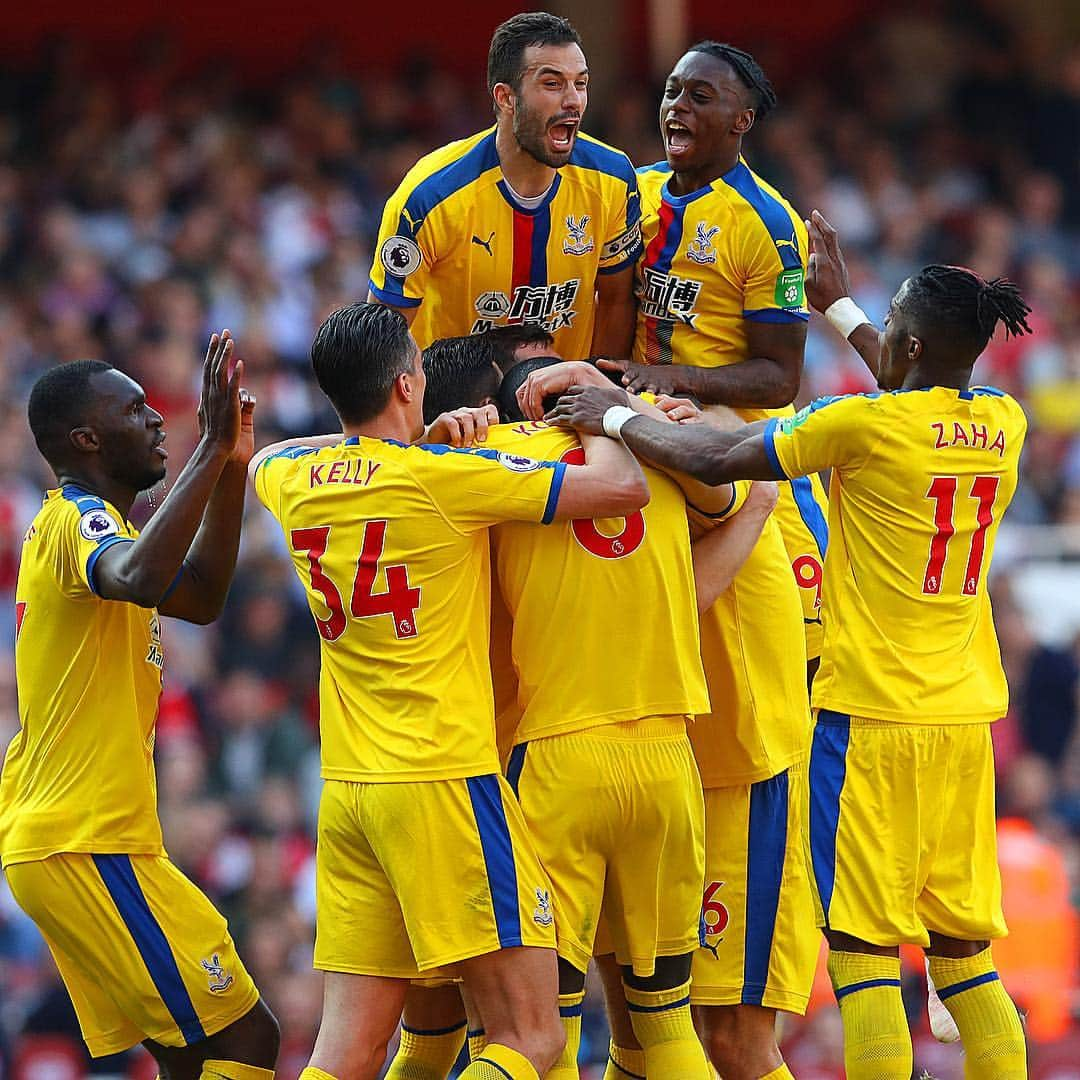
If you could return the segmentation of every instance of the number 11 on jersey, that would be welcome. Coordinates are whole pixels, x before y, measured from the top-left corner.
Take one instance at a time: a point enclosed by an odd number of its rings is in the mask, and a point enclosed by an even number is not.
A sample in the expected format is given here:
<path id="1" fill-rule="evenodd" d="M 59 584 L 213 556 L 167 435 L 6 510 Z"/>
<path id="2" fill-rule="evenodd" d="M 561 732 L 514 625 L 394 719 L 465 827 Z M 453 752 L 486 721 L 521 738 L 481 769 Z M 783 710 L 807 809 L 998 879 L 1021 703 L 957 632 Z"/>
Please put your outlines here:
<path id="1" fill-rule="evenodd" d="M 925 497 L 935 501 L 934 520 L 936 531 L 932 540 L 922 590 L 926 595 L 939 595 L 949 544 L 955 532 L 954 514 L 958 480 L 957 476 L 937 476 L 933 480 Z M 963 581 L 962 594 L 966 596 L 976 596 L 984 556 L 986 531 L 994 519 L 993 506 L 999 484 L 999 476 L 975 476 L 968 496 L 978 501 L 976 528 L 973 534 Z"/>

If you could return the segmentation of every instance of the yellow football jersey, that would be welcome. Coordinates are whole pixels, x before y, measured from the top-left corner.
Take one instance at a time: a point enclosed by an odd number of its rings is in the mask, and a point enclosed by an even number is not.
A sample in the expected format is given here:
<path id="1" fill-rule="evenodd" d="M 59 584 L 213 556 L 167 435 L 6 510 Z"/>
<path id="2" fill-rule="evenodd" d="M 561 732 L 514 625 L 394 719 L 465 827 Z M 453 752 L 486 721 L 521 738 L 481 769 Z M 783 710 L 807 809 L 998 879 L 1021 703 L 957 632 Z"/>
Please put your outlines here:
<path id="1" fill-rule="evenodd" d="M 280 522 L 321 637 L 320 718 L 323 778 L 358 782 L 451 779 L 498 772 L 489 661 L 490 577 L 488 526 L 506 519 L 548 523 L 555 511 L 565 466 L 486 450 L 453 450 L 444 446 L 410 446 L 391 440 L 353 437 L 328 448 L 293 447 L 263 459 L 255 474 L 256 493 Z"/>
<path id="2" fill-rule="evenodd" d="M 709 709 L 701 663 L 694 583 L 686 505 L 681 489 L 665 474 L 646 467 L 651 499 L 646 508 L 624 519 L 574 520 L 545 530 L 509 521 L 493 530 L 495 560 L 501 590 L 513 617 L 512 654 L 519 681 L 519 702 L 522 712 L 515 742 L 653 716 L 702 713 Z M 499 425 L 488 430 L 488 447 L 580 465 L 585 455 L 576 436 L 540 422 Z"/>
<path id="3" fill-rule="evenodd" d="M 548 193 L 537 207 L 523 210 L 504 179 L 497 154 L 494 128 L 448 145 L 420 159 L 385 205 L 370 283 L 371 292 L 383 302 L 401 308 L 420 307 L 411 330 L 421 349 L 437 338 L 480 332 L 497 325 L 537 323 L 552 331 L 558 352 L 576 359 L 590 355 L 594 321 L 596 276 L 626 270 L 640 254 L 640 210 L 634 169 L 625 155 L 579 132 L 568 164 L 557 171 Z"/>
<path id="4" fill-rule="evenodd" d="M 788 202 L 742 161 L 710 185 L 684 196 L 673 196 L 667 188 L 672 172 L 666 161 L 639 171 L 644 256 L 635 270 L 639 306 L 633 359 L 641 363 L 717 367 L 741 362 L 749 357 L 746 322 L 788 323 L 804 322 L 810 318 L 803 289 L 808 243 L 804 223 Z M 823 487 L 816 477 L 801 478 L 784 491 L 774 516 L 780 525 L 790 564 L 801 591 L 807 635 L 817 656 L 821 572 L 828 541 Z M 772 416 L 791 416 L 795 410 L 787 405 L 781 409 L 743 408 L 735 410 L 748 422 Z"/>
<path id="5" fill-rule="evenodd" d="M 639 308 L 633 360 L 648 364 L 680 364 L 702 367 L 726 366 L 748 358 L 745 322 L 787 323 L 809 320 L 804 293 L 805 254 L 808 246 L 804 223 L 787 202 L 742 161 L 710 185 L 682 197 L 668 193 L 671 168 L 664 162 L 638 171 L 644 252 L 635 272 Z M 775 414 L 775 409 L 739 409 L 747 421 Z"/>
<path id="6" fill-rule="evenodd" d="M 139 533 L 111 504 L 73 485 L 49 491 L 25 538 L 16 590 L 17 624 L 15 654 L 20 726 L 8 749 L 0 782 L 0 850 L 5 865 L 42 859 L 55 853 L 164 854 L 157 814 L 153 749 L 163 658 L 157 612 L 128 603 L 101 599 L 94 591 L 94 566 L 101 553 L 116 544 L 133 542 Z"/>
<path id="7" fill-rule="evenodd" d="M 986 584 L 997 528 L 1016 488 L 1018 459 L 1026 431 L 1026 418 L 1017 402 L 997 389 L 975 388 L 966 391 L 938 388 L 820 399 L 790 418 L 771 420 L 765 430 L 765 446 L 779 478 L 832 468 L 829 508 L 831 541 L 826 558 L 822 607 L 824 638 L 822 662 L 813 687 L 813 706 L 844 714 L 909 723 L 976 722 L 996 719 L 1006 713 L 1008 697 Z"/>
<path id="8" fill-rule="evenodd" d="M 810 717 L 805 678 L 805 643 L 799 590 L 791 573 L 779 525 L 770 516 L 755 547 L 727 589 L 700 619 L 702 655 L 713 712 L 698 717 L 689 730 L 704 788 L 755 783 L 775 775 L 804 757 L 809 749 Z"/>

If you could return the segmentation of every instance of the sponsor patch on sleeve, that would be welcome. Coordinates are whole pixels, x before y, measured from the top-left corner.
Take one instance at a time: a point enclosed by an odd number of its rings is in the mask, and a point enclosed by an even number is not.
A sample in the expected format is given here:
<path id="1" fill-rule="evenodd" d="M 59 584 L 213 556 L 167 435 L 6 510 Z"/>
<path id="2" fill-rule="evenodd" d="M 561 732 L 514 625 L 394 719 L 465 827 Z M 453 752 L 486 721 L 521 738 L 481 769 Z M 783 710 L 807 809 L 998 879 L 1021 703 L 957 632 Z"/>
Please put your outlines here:
<path id="1" fill-rule="evenodd" d="M 783 270 L 777 277 L 775 287 L 774 299 L 777 306 L 787 308 L 798 308 L 804 306 L 804 273 L 802 267 Z"/>
<path id="2" fill-rule="evenodd" d="M 81 536 L 87 541 L 100 541 L 120 533 L 121 528 L 120 524 L 112 514 L 100 507 L 86 511 L 80 518 L 79 529 Z"/>
<path id="3" fill-rule="evenodd" d="M 379 258 L 382 265 L 388 273 L 400 277 L 407 277 L 417 270 L 423 262 L 423 256 L 421 250 L 411 238 L 400 235 L 394 235 L 387 238 L 380 247 Z"/>
<path id="4" fill-rule="evenodd" d="M 538 470 L 542 467 L 540 462 L 530 457 L 506 453 L 499 451 L 496 459 L 508 470 L 519 473 L 527 473 Z"/>

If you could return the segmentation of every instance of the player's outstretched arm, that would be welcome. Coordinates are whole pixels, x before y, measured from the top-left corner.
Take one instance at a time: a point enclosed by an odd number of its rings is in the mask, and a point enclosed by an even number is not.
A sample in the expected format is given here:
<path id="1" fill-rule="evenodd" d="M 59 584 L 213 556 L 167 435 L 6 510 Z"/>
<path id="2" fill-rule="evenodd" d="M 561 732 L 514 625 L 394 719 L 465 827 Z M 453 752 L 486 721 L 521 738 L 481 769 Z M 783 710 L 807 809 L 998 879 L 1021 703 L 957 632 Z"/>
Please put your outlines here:
<path id="1" fill-rule="evenodd" d="M 766 481 L 755 481 L 744 504 L 732 517 L 693 542 L 692 551 L 698 613 L 706 611 L 729 586 L 757 543 L 766 520 L 776 505 L 778 493 L 776 484 Z"/>
<path id="2" fill-rule="evenodd" d="M 779 324 L 746 322 L 748 355 L 746 359 L 723 367 L 702 368 L 681 364 L 648 365 L 624 361 L 598 361 L 599 366 L 611 371 L 623 371 L 622 384 L 633 392 L 692 396 L 706 404 L 723 404 L 734 407 L 775 408 L 790 404 L 797 394 L 801 380 L 803 357 L 807 328 L 804 322 Z"/>
<path id="3" fill-rule="evenodd" d="M 242 362 L 238 362 L 230 376 L 229 365 L 234 345 L 228 331 L 212 335 L 204 363 L 199 415 L 200 440 L 165 501 L 136 541 L 130 544 L 117 544 L 104 551 L 94 567 L 94 587 L 103 598 L 130 602 L 146 607 L 158 606 L 174 584 L 220 478 L 235 451 L 241 435 L 243 407 L 241 401 Z"/>
<path id="4" fill-rule="evenodd" d="M 836 229 L 815 209 L 806 223 L 810 241 L 810 251 L 805 288 L 808 303 L 824 315 L 848 340 L 862 358 L 873 375 L 877 376 L 881 345 L 881 334 L 851 300 L 850 280 Z"/>
<path id="5" fill-rule="evenodd" d="M 552 424 L 595 434 L 605 431 L 605 414 L 616 405 L 626 408 L 626 413 L 609 417 L 609 428 L 636 454 L 663 467 L 679 470 L 707 484 L 716 485 L 738 479 L 774 479 L 775 474 L 766 452 L 763 433 L 767 421 L 759 421 L 732 432 L 723 432 L 703 423 L 686 425 L 657 421 L 629 410 L 627 394 L 617 388 L 573 387 L 566 392 L 546 418 Z M 612 421 L 618 424 L 617 432 L 611 425 Z"/>
<path id="6" fill-rule="evenodd" d="M 555 511 L 552 520 L 625 516 L 643 508 L 649 502 L 650 494 L 647 481 L 634 454 L 618 441 L 581 432 L 581 442 L 586 458 L 584 465 L 566 467 Z"/>

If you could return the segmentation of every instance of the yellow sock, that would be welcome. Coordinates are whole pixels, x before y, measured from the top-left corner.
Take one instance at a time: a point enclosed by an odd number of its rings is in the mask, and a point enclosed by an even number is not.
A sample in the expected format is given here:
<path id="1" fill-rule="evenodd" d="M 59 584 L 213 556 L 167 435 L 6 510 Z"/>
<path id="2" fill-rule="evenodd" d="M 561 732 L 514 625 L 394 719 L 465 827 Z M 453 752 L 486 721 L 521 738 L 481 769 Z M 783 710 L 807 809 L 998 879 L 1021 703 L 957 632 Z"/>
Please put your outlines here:
<path id="1" fill-rule="evenodd" d="M 965 1077 L 969 1080 L 1021 1080 L 1027 1076 L 1024 1034 L 1016 1008 L 1004 988 L 994 967 L 990 947 L 973 956 L 957 959 L 929 956 L 930 972 L 939 996 L 957 1024 L 965 1052 Z"/>
<path id="2" fill-rule="evenodd" d="M 792 1074 L 785 1063 L 780 1066 L 759 1079 L 762 1080 L 795 1080 Z"/>
<path id="3" fill-rule="evenodd" d="M 899 958 L 833 950 L 829 953 L 828 968 L 841 1013 L 844 1033 L 845 1070 L 849 1080 L 910 1080 L 913 1063 L 912 1045 L 902 1001 Z"/>
<path id="4" fill-rule="evenodd" d="M 561 1055 L 545 1075 L 546 1080 L 580 1080 L 577 1058 L 580 1044 L 582 1008 L 585 990 L 576 993 L 559 995 L 559 1008 L 560 1018 L 566 1034 L 566 1044 Z"/>
<path id="5" fill-rule="evenodd" d="M 467 1038 L 469 1057 L 470 1061 L 475 1061 L 482 1053 L 487 1043 L 486 1034 L 484 1028 L 478 1028 L 467 1030 Z"/>
<path id="6" fill-rule="evenodd" d="M 274 1071 L 237 1062 L 224 1060 L 204 1060 L 202 1065 L 201 1080 L 251 1080 L 271 1080 L 274 1076 Z"/>
<path id="7" fill-rule="evenodd" d="M 459 1080 L 517 1080 L 540 1080 L 539 1075 L 528 1059 L 516 1051 L 506 1046 L 498 1044 L 489 1044 L 483 1050 L 481 1056 L 475 1059 L 460 1075 Z"/>
<path id="8" fill-rule="evenodd" d="M 636 1048 L 626 1048 L 618 1046 L 612 1040 L 609 1044 L 609 1054 L 607 1066 L 603 1075 L 603 1080 L 645 1080 L 646 1072 L 645 1054 L 643 1050 Z"/>
<path id="9" fill-rule="evenodd" d="M 644 991 L 629 987 L 624 981 L 624 990 L 634 1032 L 643 1049 L 646 1066 L 646 1075 L 667 1080 L 712 1080 L 713 1072 L 692 1023 L 689 999 L 689 981 L 676 988 L 660 991 Z"/>
<path id="10" fill-rule="evenodd" d="M 385 1080 L 445 1080 L 456 1062 L 466 1038 L 466 1023 L 462 1022 L 450 1028 L 431 1030 L 412 1029 L 402 1023 L 399 1048 L 385 1076 Z"/>
<path id="11" fill-rule="evenodd" d="M 338 1080 L 334 1076 L 320 1069 L 309 1066 L 302 1071 L 298 1080 Z"/>

